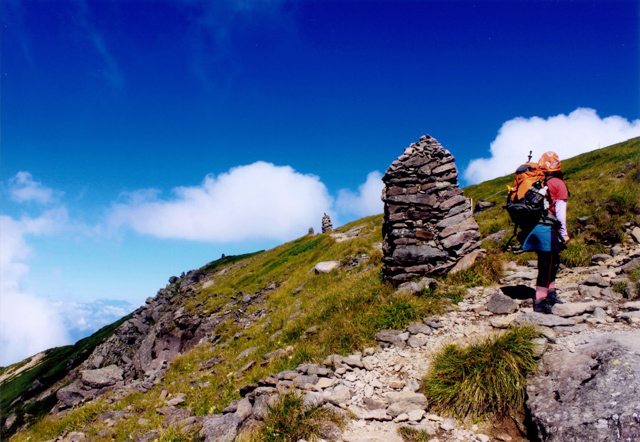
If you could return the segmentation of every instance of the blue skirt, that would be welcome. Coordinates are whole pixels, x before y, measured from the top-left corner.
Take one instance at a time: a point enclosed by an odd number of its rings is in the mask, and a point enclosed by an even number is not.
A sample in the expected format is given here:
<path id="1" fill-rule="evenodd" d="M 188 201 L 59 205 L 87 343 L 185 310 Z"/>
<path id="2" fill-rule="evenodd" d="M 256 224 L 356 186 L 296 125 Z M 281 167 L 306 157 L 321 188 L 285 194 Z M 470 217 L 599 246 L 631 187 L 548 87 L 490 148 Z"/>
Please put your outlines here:
<path id="1" fill-rule="evenodd" d="M 529 234 L 524 242 L 523 247 L 523 251 L 536 251 L 557 252 L 561 252 L 561 247 L 558 233 L 555 227 L 549 225 L 537 224 Z"/>

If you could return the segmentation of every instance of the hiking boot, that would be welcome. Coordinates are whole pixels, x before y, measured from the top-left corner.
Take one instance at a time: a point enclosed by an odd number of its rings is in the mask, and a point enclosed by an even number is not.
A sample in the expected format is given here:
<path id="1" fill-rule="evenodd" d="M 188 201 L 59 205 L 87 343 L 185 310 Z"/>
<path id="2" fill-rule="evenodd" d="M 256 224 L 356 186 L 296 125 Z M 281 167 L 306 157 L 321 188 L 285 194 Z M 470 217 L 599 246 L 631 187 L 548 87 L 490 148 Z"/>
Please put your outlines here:
<path id="1" fill-rule="evenodd" d="M 544 298 L 540 300 L 534 300 L 534 312 L 536 312 L 546 314 L 551 314 L 552 312 L 551 305 L 547 302 L 547 298 Z"/>
<path id="2" fill-rule="evenodd" d="M 552 306 L 556 304 L 564 304 L 564 303 L 560 298 L 559 299 L 555 290 L 550 290 L 548 293 L 546 300 L 549 305 Z"/>

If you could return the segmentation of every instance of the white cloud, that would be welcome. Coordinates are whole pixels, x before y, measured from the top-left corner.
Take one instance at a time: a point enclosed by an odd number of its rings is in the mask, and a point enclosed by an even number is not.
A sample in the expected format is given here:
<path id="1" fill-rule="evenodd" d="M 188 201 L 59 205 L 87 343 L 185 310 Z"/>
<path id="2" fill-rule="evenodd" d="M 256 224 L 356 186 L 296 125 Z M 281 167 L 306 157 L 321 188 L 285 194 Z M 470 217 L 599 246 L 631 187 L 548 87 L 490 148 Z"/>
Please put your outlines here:
<path id="1" fill-rule="evenodd" d="M 586 108 L 579 108 L 567 115 L 562 114 L 545 119 L 538 117 L 525 118 L 519 117 L 505 122 L 500 129 L 497 137 L 490 145 L 491 158 L 472 159 L 464 173 L 464 177 L 470 185 L 511 173 L 521 164 L 526 161 L 529 150 L 533 151 L 533 161 L 536 161 L 546 151 L 554 151 L 563 159 L 640 136 L 640 120 L 629 121 L 619 116 L 600 118 L 594 109 Z"/>
<path id="2" fill-rule="evenodd" d="M 20 203 L 30 202 L 34 202 L 42 204 L 48 204 L 57 201 L 57 197 L 53 190 L 44 186 L 39 182 L 34 180 L 31 173 L 22 171 L 17 173 L 14 177 L 9 180 L 9 195 L 11 199 Z"/>
<path id="3" fill-rule="evenodd" d="M 340 190 L 336 204 L 337 209 L 342 213 L 361 217 L 383 213 L 384 207 L 381 197 L 381 194 L 384 187 L 382 180 L 382 174 L 377 171 L 373 171 L 368 174 L 365 182 L 359 186 L 357 194 L 347 189 Z"/>
<path id="4" fill-rule="evenodd" d="M 63 208 L 56 208 L 46 212 L 38 218 L 26 218 L 15 220 L 8 216 L 0 215 L 0 282 L 0 365 L 9 365 L 45 349 L 69 343 L 69 336 L 56 305 L 48 300 L 37 296 L 26 289 L 23 284 L 29 270 L 28 266 L 25 262 L 32 254 L 31 248 L 26 244 L 25 235 L 47 235 L 58 231 L 67 220 L 67 211 Z"/>
<path id="5" fill-rule="evenodd" d="M 71 342 L 76 342 L 85 337 L 90 335 L 105 325 L 111 324 L 132 312 L 138 307 L 126 301 L 118 300 L 99 299 L 85 302 L 79 302 L 59 303 L 58 309 L 64 318 L 64 321 L 71 338 Z"/>
<path id="6" fill-rule="evenodd" d="M 30 218 L 26 217 L 19 220 L 15 220 L 8 216 L 0 215 L 0 239 L 1 243 L 0 252 L 0 280 L 3 296 L 7 288 L 18 289 L 20 280 L 28 273 L 28 267 L 22 262 L 31 256 L 31 250 L 25 240 L 25 235 L 32 235 L 37 236 L 50 234 L 59 230 L 67 220 L 67 212 L 65 208 L 55 208 L 47 211 L 38 218 Z"/>
<path id="7" fill-rule="evenodd" d="M 70 338 L 63 322 L 63 318 L 51 302 L 29 293 L 12 293 L 5 295 L 3 292 L 2 299 L 0 317 L 2 324 L 0 330 L 0 343 L 2 350 L 0 357 L 0 365 L 5 366 L 20 361 L 41 351 L 70 343 Z"/>
<path id="8" fill-rule="evenodd" d="M 0 216 L 0 366 L 4 366 L 17 362 L 44 350 L 58 346 L 70 344 L 119 319 L 134 310 L 135 306 L 125 301 L 113 300 L 102 300 L 83 302 L 64 302 L 47 298 L 34 293 L 27 286 L 29 275 L 29 261 L 36 255 L 28 243 L 28 238 L 34 236 L 50 236 L 68 228 L 69 223 L 67 209 L 62 206 L 47 211 L 35 218 L 25 217 L 17 220 L 5 215 Z"/>
<path id="9" fill-rule="evenodd" d="M 250 165 L 236 167 L 218 176 L 208 175 L 200 186 L 173 188 L 174 197 L 166 200 L 160 199 L 159 192 L 152 190 L 139 191 L 126 195 L 128 202 L 113 205 L 108 217 L 108 224 L 113 227 L 129 226 L 139 233 L 152 235 L 157 237 L 224 242 L 267 239 L 287 240 L 305 234 L 309 227 L 318 225 L 323 213 L 330 208 L 332 201 L 325 186 L 317 176 L 300 174 L 288 166 L 278 166 L 264 162 L 257 162 Z"/>

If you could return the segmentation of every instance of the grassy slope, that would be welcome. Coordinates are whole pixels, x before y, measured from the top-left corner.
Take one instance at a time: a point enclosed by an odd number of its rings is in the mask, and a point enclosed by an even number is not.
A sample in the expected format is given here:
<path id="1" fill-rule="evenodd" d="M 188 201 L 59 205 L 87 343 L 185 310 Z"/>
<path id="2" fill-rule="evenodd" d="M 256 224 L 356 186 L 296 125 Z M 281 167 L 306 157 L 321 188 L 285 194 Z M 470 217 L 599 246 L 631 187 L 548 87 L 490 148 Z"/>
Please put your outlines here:
<path id="1" fill-rule="evenodd" d="M 265 309 L 256 321 L 245 328 L 229 320 L 218 328 L 220 339 L 217 345 L 203 345 L 176 359 L 162 382 L 147 394 L 137 393 L 111 404 L 101 399 L 75 409 L 60 419 L 45 419 L 11 440 L 46 440 L 57 436 L 64 430 L 83 430 L 96 441 L 111 440 L 111 436 L 99 436 L 98 432 L 107 428 L 96 419 L 102 411 L 109 409 L 126 410 L 130 417 L 117 421 L 111 428 L 117 441 L 159 427 L 163 418 L 154 411 L 164 404 L 159 398 L 163 388 L 173 395 L 185 393 L 188 400 L 180 406 L 192 407 L 197 415 L 217 413 L 236 397 L 240 386 L 308 361 L 320 361 L 331 352 L 345 354 L 373 344 L 376 330 L 389 327 L 401 328 L 408 323 L 438 311 L 440 303 L 430 297 L 393 297 L 391 288 L 380 283 L 380 251 L 373 245 L 381 241 L 381 214 L 354 222 L 338 230 L 345 231 L 352 227 L 363 226 L 362 237 L 339 243 L 328 235 L 305 236 L 267 251 L 240 257 L 228 257 L 224 263 L 216 261 L 207 265 L 208 270 L 215 270 L 215 284 L 184 300 L 184 308 L 206 315 L 236 312 L 245 317 Z M 590 248 L 601 249 L 597 239 L 614 223 L 638 220 L 638 161 L 640 138 L 567 160 L 563 163 L 571 193 L 569 220 L 572 235 Z M 497 202 L 497 207 L 477 215 L 483 234 L 511 227 L 501 206 L 513 177 L 505 177 L 465 189 L 466 196 Z M 311 269 L 319 261 L 340 260 L 346 265 L 349 256 L 357 256 L 363 253 L 370 255 L 370 260 L 351 270 L 316 276 Z M 278 288 L 263 295 L 265 303 L 251 306 L 244 313 L 237 312 L 242 293 L 254 293 L 266 287 L 276 281 Z M 488 270 L 484 264 L 467 274 L 469 278 L 444 281 L 457 284 L 489 283 L 491 279 L 478 278 L 478 273 Z M 575 220 L 588 211 L 595 229 L 583 230 Z M 287 349 L 286 354 L 263 366 L 264 355 L 277 349 Z M 636 165 L 621 179 L 615 177 L 631 161 Z M 459 292 L 446 290 L 435 295 L 452 298 L 459 297 Z M 254 349 L 251 355 L 238 359 L 238 354 L 250 348 Z M 238 371 L 250 361 L 257 362 L 243 373 Z M 497 262 L 504 258 L 496 252 L 489 255 Z M 140 417 L 150 420 L 145 427 L 137 423 Z M 306 333 L 312 326 L 317 326 L 316 333 Z M 214 359 L 216 364 L 204 364 Z"/>

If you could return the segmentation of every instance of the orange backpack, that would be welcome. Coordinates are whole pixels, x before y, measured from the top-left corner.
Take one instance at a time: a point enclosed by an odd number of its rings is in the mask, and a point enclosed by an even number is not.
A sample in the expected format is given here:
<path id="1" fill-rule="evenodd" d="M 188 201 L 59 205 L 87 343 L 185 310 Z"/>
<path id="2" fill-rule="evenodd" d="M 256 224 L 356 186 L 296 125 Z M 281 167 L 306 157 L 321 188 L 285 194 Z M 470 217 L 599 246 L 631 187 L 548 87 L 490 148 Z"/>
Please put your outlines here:
<path id="1" fill-rule="evenodd" d="M 546 185 L 546 176 L 544 172 L 540 170 L 537 163 L 527 162 L 518 167 L 515 173 L 515 179 L 512 187 L 508 187 L 509 191 L 507 198 L 507 203 L 505 207 L 515 225 L 514 234 L 519 225 L 525 233 L 530 230 L 543 219 L 547 216 L 550 203 L 548 189 Z"/>

